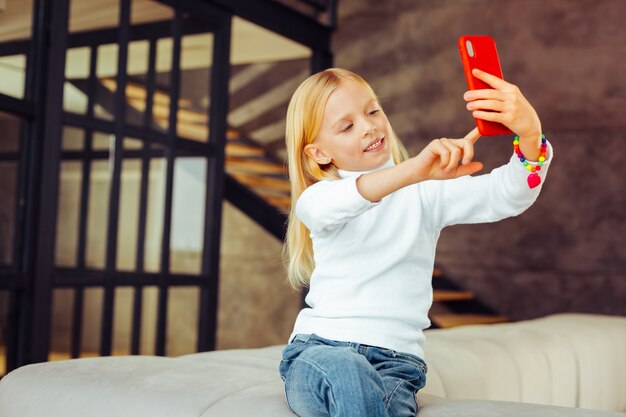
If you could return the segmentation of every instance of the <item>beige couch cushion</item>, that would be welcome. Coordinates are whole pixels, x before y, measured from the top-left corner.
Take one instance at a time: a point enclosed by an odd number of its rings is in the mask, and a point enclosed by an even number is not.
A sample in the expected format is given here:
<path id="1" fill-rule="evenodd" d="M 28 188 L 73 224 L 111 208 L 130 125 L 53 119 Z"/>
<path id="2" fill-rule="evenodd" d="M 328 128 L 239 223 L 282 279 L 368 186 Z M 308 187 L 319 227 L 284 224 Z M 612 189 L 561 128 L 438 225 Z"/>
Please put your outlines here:
<path id="1" fill-rule="evenodd" d="M 543 318 L 513 323 L 477 326 L 468 326 L 445 330 L 427 330 L 426 360 L 429 366 L 425 393 L 449 399 L 482 399 L 523 402 L 614 411 L 626 411 L 626 317 L 620 317 L 580 314 L 559 314 Z"/>

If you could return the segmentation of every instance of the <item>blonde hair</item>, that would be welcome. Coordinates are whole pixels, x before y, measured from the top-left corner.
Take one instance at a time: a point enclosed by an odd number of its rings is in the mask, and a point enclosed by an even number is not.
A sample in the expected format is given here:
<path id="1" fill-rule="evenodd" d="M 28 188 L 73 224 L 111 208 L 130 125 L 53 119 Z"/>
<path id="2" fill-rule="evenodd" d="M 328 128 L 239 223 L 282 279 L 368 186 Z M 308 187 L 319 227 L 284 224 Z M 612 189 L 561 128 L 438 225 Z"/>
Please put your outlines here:
<path id="1" fill-rule="evenodd" d="M 312 243 L 308 229 L 295 215 L 296 202 L 306 188 L 321 180 L 339 179 L 337 169 L 332 163 L 320 166 L 303 151 L 306 145 L 313 143 L 320 129 L 327 101 L 332 92 L 345 80 L 355 81 L 367 89 L 373 98 L 379 101 L 371 87 L 362 77 L 346 69 L 332 68 L 317 73 L 309 77 L 296 89 L 289 103 L 286 120 L 286 143 L 291 191 L 291 206 L 288 223 L 286 241 L 283 247 L 283 258 L 287 266 L 287 276 L 292 287 L 297 290 L 308 284 L 315 265 L 313 255 Z M 408 159 L 406 148 L 391 130 L 391 153 L 396 164 Z"/>

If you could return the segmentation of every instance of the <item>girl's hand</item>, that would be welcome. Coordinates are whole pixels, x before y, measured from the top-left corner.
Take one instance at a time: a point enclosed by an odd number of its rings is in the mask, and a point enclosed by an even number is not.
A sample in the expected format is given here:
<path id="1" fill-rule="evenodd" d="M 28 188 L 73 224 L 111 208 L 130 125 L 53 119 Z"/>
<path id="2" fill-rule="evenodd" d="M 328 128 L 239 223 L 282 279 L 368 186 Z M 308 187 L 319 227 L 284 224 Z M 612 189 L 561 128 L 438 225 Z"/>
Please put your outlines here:
<path id="1" fill-rule="evenodd" d="M 464 98 L 467 102 L 467 108 L 475 118 L 490 121 L 502 123 L 522 138 L 531 138 L 538 140 L 541 134 L 541 125 L 538 115 L 534 109 L 522 94 L 519 88 L 515 85 L 507 82 L 493 75 L 475 68 L 471 74 L 495 88 L 469 91 L 464 94 Z"/>
<path id="2" fill-rule="evenodd" d="M 359 176 L 356 181 L 357 189 L 362 196 L 369 201 L 376 202 L 399 189 L 418 182 L 430 179 L 450 179 L 474 173 L 482 169 L 483 165 L 479 162 L 471 162 L 474 155 L 474 144 L 480 136 L 477 127 L 461 139 L 450 139 L 444 138 L 433 140 L 416 156 L 390 168 L 375 171 Z M 462 157 L 462 165 L 458 165 Z"/>
<path id="3" fill-rule="evenodd" d="M 431 179 L 439 180 L 455 178 L 466 175 L 470 175 L 477 172 L 483 168 L 483 164 L 479 162 L 472 162 L 474 154 L 474 144 L 481 135 L 476 127 L 463 138 L 459 139 L 440 138 L 432 141 L 416 156 L 410 160 L 412 164 L 412 169 L 417 177 L 415 182 Z M 462 158 L 462 165 L 458 164 Z"/>

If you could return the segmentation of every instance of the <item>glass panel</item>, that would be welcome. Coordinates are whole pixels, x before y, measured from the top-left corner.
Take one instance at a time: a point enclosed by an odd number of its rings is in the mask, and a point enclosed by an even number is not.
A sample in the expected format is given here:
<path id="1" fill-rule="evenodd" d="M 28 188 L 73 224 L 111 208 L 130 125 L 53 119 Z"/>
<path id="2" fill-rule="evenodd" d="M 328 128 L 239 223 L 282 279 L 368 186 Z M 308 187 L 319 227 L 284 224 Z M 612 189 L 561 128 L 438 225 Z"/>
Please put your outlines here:
<path id="1" fill-rule="evenodd" d="M 177 116 L 177 134 L 182 137 L 202 142 L 207 142 L 209 134 L 208 127 L 208 109 L 210 93 L 210 69 L 212 57 L 213 36 L 210 32 L 196 35 L 183 36 L 181 47 L 181 77 L 179 110 Z"/>
<path id="2" fill-rule="evenodd" d="M 0 265 L 9 265 L 13 263 L 14 252 L 13 243 L 16 225 L 16 200 L 18 193 L 19 159 L 20 138 L 23 125 L 22 120 L 14 116 L 0 112 L 0 157 L 0 201 Z"/>
<path id="3" fill-rule="evenodd" d="M 157 41 L 156 67 L 155 88 L 153 100 L 153 119 L 157 126 L 160 127 L 163 131 L 167 130 L 169 123 L 168 119 L 169 115 L 169 109 L 170 73 L 172 66 L 172 50 L 173 42 L 171 38 L 162 38 Z"/>
<path id="4" fill-rule="evenodd" d="M 143 287 L 141 320 L 141 334 L 140 353 L 144 355 L 155 355 L 155 348 L 156 328 L 157 320 L 158 288 L 158 287 Z"/>
<path id="5" fill-rule="evenodd" d="M 95 150 L 100 150 L 113 151 L 115 143 L 115 137 L 113 134 L 100 132 L 94 132 L 92 138 L 92 148 Z"/>
<path id="6" fill-rule="evenodd" d="M 124 149 L 127 150 L 139 150 L 143 148 L 143 140 L 125 138 L 124 141 Z"/>
<path id="7" fill-rule="evenodd" d="M 84 139 L 85 133 L 83 129 L 73 127 L 63 126 L 62 149 L 65 151 L 78 151 L 83 150 L 84 146 Z"/>
<path id="8" fill-rule="evenodd" d="M 141 180 L 141 160 L 138 159 L 122 160 L 121 175 L 120 198 L 120 204 L 118 224 L 117 247 L 117 269 L 121 270 L 134 271 L 136 266 L 137 235 L 139 220 L 139 203 Z"/>
<path id="9" fill-rule="evenodd" d="M 126 118 L 128 123 L 139 125 L 143 120 L 146 104 L 146 89 L 149 53 L 149 41 L 138 41 L 129 43 L 129 53 L 128 72 L 129 76 L 127 94 L 131 108 L 127 108 Z M 165 37 L 170 35 L 170 30 L 168 26 L 166 32 L 162 34 L 163 38 L 157 41 L 157 63 L 155 71 L 163 73 L 156 76 L 153 117 L 160 116 L 155 122 L 161 129 L 167 129 L 167 120 L 169 112 L 169 98 L 166 93 L 169 88 L 169 73 L 171 66 L 171 39 Z M 170 21 L 174 15 L 173 9 L 156 1 L 148 0 L 134 0 L 131 5 L 131 21 L 133 25 L 159 21 Z"/>
<path id="10" fill-rule="evenodd" d="M 97 118 L 110 121 L 113 121 L 113 114 L 109 112 L 106 108 L 96 102 L 94 106 L 94 116 Z"/>
<path id="11" fill-rule="evenodd" d="M 160 272 L 161 254 L 161 248 L 163 232 L 163 222 L 164 210 L 167 160 L 164 158 L 154 158 L 150 160 L 146 227 L 144 258 L 144 269 L 148 272 Z M 151 149 L 158 149 L 154 145 Z"/>
<path id="12" fill-rule="evenodd" d="M 86 47 L 69 49 L 66 54 L 66 64 L 65 75 L 66 79 L 64 86 L 63 107 L 65 111 L 80 114 L 86 114 L 88 107 L 88 85 L 90 61 L 90 48 Z"/>
<path id="13" fill-rule="evenodd" d="M 74 299 L 74 289 L 63 288 L 65 289 L 53 289 L 52 306 L 50 351 L 48 357 L 48 361 L 63 360 L 70 359 L 71 353 L 71 346 L 72 326 Z"/>
<path id="14" fill-rule="evenodd" d="M 88 212 L 86 248 L 86 266 L 89 268 L 103 269 L 105 267 L 109 206 L 110 187 L 112 167 L 108 161 L 93 161 L 90 174 L 90 192 L 88 204 Z"/>
<path id="15" fill-rule="evenodd" d="M 57 222 L 55 253 L 55 265 L 59 267 L 77 267 L 77 256 L 80 214 L 80 209 L 83 163 L 80 161 L 63 161 L 61 165 L 58 203 Z"/>
<path id="16" fill-rule="evenodd" d="M 169 302 L 167 316 L 167 324 L 166 351 L 168 356 L 177 356 L 196 352 L 197 344 L 198 322 L 198 311 L 200 291 L 199 288 L 187 287 L 171 287 L 169 290 Z"/>
<path id="17" fill-rule="evenodd" d="M 18 1 L 6 1 L 2 2 L 5 6 L 0 14 L 0 43 L 5 43 L 15 41 L 25 41 L 31 38 L 33 6 L 33 0 L 22 0 Z M 28 52 L 28 46 L 25 42 L 22 46 L 23 54 L 0 57 L 0 94 L 8 95 L 16 98 L 24 98 L 26 55 Z"/>
<path id="18" fill-rule="evenodd" d="M 81 350 L 80 357 L 86 357 L 99 356 L 102 315 L 104 292 L 103 288 L 85 288 L 84 293 L 83 318 L 82 327 Z"/>
<path id="19" fill-rule="evenodd" d="M 26 55 L 14 55 L 12 56 L 8 56 L 0 57 L 0 93 L 20 99 L 24 98 L 25 90 L 26 60 Z"/>
<path id="20" fill-rule="evenodd" d="M 1 134 L 0 147 L 0 154 L 5 153 L 18 152 L 20 147 L 20 138 L 22 127 L 22 119 L 8 113 L 0 112 L 0 130 Z"/>
<path id="21" fill-rule="evenodd" d="M 205 209 L 206 179 L 207 162 L 205 158 L 189 157 L 180 157 L 175 160 L 174 175 L 171 233 L 170 248 L 170 271 L 174 273 L 201 274 L 204 231 Z"/>
<path id="22" fill-rule="evenodd" d="M 119 0 L 100 0 L 95 2 L 90 0 L 71 0 L 70 4 L 69 27 L 70 33 L 115 28 L 119 27 Z M 86 47 L 73 49 L 68 51 L 67 58 L 66 77 L 73 81 L 65 84 L 64 108 L 68 111 L 85 114 L 87 110 L 87 97 L 85 93 L 89 74 L 89 60 L 90 50 Z M 97 52 L 97 61 L 96 76 L 101 83 L 114 78 L 117 72 L 117 44 L 112 44 L 98 46 Z M 113 121 L 113 114 L 110 84 L 104 88 L 97 88 L 95 97 L 94 114 L 97 118 Z"/>
<path id="23" fill-rule="evenodd" d="M 115 101 L 114 96 L 116 89 L 117 64 L 118 52 L 118 44 L 106 44 L 98 47 L 97 63 L 96 76 L 101 84 L 105 88 L 99 88 L 96 93 L 94 112 L 96 117 L 106 120 L 113 121 L 113 110 Z"/>
<path id="24" fill-rule="evenodd" d="M 119 12 L 119 0 L 100 0 L 96 2 L 89 0 L 72 0 L 70 3 L 69 28 L 69 32 L 77 32 L 98 29 L 110 28 L 118 26 Z"/>
<path id="25" fill-rule="evenodd" d="M 132 326 L 132 315 L 134 295 L 134 288 L 130 287 L 118 287 L 115 291 L 113 334 L 113 348 L 112 346 L 113 355 L 119 355 L 130 354 L 130 345 Z"/>
<path id="26" fill-rule="evenodd" d="M 173 9 L 157 1 L 149 0 L 133 0 L 131 4 L 131 23 L 134 24 L 146 23 L 158 21 L 169 20 L 174 17 Z"/>
<path id="27" fill-rule="evenodd" d="M 126 119 L 127 123 L 135 125 L 142 125 L 146 106 L 146 75 L 148 71 L 149 45 L 149 41 L 137 41 L 129 43 L 128 76 L 126 90 L 127 103 L 126 112 Z"/>
<path id="28" fill-rule="evenodd" d="M 0 205 L 0 265 L 12 265 L 14 253 L 13 241 L 16 224 L 15 214 L 17 191 L 18 163 L 7 161 L 0 161 L 0 201 L 3 201 Z"/>

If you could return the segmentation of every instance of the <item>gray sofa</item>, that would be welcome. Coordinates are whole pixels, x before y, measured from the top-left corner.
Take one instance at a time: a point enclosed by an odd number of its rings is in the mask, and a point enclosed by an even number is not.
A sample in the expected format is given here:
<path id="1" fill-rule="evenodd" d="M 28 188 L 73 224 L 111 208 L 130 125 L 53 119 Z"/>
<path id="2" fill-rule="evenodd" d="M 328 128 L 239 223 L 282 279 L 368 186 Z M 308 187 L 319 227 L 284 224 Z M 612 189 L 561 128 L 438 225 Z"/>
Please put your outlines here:
<path id="1" fill-rule="evenodd" d="M 427 331 L 426 359 L 429 365 L 427 386 L 417 395 L 421 407 L 417 417 L 564 416 L 624 416 L 626 409 L 626 318 L 620 317 L 577 314 L 561 314 L 522 322 Z M 254 416 L 263 417 L 293 417 L 285 404 L 283 386 L 277 371 L 282 345 L 264 348 L 208 352 L 176 357 L 130 356 L 80 359 L 25 366 L 12 372 L 0 381 L 0 417 L 48 416 L 53 417 L 166 417 Z"/>

